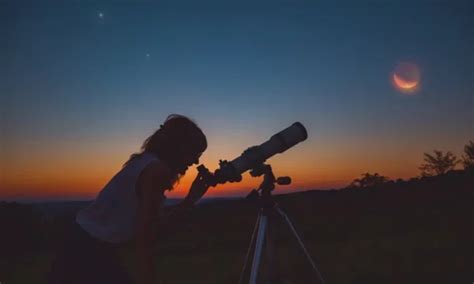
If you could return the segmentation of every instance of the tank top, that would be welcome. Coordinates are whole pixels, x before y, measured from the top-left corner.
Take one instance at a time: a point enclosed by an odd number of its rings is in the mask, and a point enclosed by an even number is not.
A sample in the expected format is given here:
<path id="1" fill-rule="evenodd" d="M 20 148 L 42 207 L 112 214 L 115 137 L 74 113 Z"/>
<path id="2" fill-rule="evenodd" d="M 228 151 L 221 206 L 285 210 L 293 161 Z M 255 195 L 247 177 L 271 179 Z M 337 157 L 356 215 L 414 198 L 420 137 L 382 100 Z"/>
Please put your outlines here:
<path id="1" fill-rule="evenodd" d="M 148 152 L 144 152 L 139 156 L 134 158 L 111 179 L 100 192 L 92 203 L 87 207 L 79 211 L 76 216 L 76 222 L 87 232 L 93 237 L 105 241 L 113 243 L 119 243 L 127 241 L 133 238 L 136 230 L 137 218 L 136 214 L 139 201 L 135 188 L 139 175 L 151 161 L 159 159 L 155 154 Z"/>

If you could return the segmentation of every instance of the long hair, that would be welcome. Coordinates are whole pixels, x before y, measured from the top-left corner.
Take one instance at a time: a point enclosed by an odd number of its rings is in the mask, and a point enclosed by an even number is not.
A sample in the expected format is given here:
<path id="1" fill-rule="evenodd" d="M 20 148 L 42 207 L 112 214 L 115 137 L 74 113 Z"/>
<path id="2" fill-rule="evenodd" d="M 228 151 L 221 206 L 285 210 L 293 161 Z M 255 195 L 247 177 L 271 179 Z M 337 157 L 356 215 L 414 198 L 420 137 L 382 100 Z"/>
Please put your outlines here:
<path id="1" fill-rule="evenodd" d="M 171 168 L 173 172 L 179 167 L 182 162 L 182 157 L 185 151 L 190 152 L 197 155 L 205 151 L 207 147 L 207 140 L 205 135 L 195 122 L 189 118 L 185 116 L 177 114 L 172 114 L 167 117 L 163 125 L 150 136 L 146 139 L 141 147 L 141 151 L 137 153 L 132 154 L 128 160 L 124 163 L 123 168 L 134 159 L 140 156 L 145 152 L 150 152 L 155 154 Z M 180 174 L 176 173 L 173 179 L 172 184 L 179 180 Z"/>

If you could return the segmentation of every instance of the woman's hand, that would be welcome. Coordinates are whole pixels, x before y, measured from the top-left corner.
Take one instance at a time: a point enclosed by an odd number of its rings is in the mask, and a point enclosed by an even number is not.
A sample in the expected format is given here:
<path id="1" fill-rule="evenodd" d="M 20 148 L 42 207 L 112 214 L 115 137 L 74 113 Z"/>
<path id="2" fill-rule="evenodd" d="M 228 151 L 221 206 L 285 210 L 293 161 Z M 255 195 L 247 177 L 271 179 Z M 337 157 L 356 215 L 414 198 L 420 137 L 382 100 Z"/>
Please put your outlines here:
<path id="1" fill-rule="evenodd" d="M 207 191 L 209 187 L 209 185 L 207 185 L 206 181 L 203 175 L 199 172 L 198 173 L 189 190 L 188 194 L 185 198 L 185 202 L 189 204 L 190 205 L 194 205 Z"/>

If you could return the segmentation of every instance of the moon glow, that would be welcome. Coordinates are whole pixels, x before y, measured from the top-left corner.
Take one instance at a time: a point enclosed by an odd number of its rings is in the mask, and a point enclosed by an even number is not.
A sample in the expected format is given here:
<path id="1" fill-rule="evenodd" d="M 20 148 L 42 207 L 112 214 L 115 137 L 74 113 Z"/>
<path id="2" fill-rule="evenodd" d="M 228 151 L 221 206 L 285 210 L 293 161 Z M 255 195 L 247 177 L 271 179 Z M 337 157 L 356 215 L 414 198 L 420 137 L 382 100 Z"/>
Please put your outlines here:
<path id="1" fill-rule="evenodd" d="M 418 66 L 412 63 L 404 62 L 399 63 L 391 74 L 391 81 L 393 86 L 399 91 L 406 94 L 412 94 L 418 90 L 420 85 L 420 72 Z"/>
<path id="2" fill-rule="evenodd" d="M 401 78 L 395 73 L 393 75 L 393 80 L 398 87 L 405 90 L 412 89 L 418 85 L 418 81 L 408 81 L 404 80 Z"/>

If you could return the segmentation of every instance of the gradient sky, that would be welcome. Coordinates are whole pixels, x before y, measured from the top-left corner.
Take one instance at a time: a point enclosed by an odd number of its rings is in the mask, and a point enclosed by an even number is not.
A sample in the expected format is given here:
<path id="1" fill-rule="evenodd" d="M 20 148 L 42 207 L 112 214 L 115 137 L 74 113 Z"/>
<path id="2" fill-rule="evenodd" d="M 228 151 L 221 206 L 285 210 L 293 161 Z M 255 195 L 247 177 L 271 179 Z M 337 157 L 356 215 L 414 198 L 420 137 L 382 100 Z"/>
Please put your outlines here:
<path id="1" fill-rule="evenodd" d="M 276 175 L 292 175 L 293 183 L 287 190 L 339 188 L 365 172 L 377 172 L 391 178 L 408 178 L 418 175 L 423 153 L 434 149 L 449 150 L 460 155 L 465 144 L 474 138 L 473 84 L 474 80 L 474 8 L 470 1 L 386 1 L 328 1 L 324 4 L 307 1 L 226 2 L 182 1 L 157 4 L 145 1 L 10 1 L 1 1 L 3 39 L 0 57 L 3 66 L 0 77 L 1 113 L 1 172 L 0 199 L 63 199 L 92 198 L 123 164 L 159 126 L 170 112 L 184 114 L 196 120 L 208 137 L 209 146 L 201 161 L 213 171 L 221 158 L 231 160 L 248 147 L 262 143 L 272 135 L 299 120 L 305 125 L 309 134 L 308 140 L 269 160 Z M 409 95 L 397 91 L 390 82 L 390 74 L 400 62 L 411 62 L 420 68 L 421 78 L 419 91 Z M 209 190 L 209 196 L 244 195 L 260 182 L 245 175 L 243 183 L 222 186 Z M 169 197 L 182 196 L 197 172 L 192 168 Z"/>

